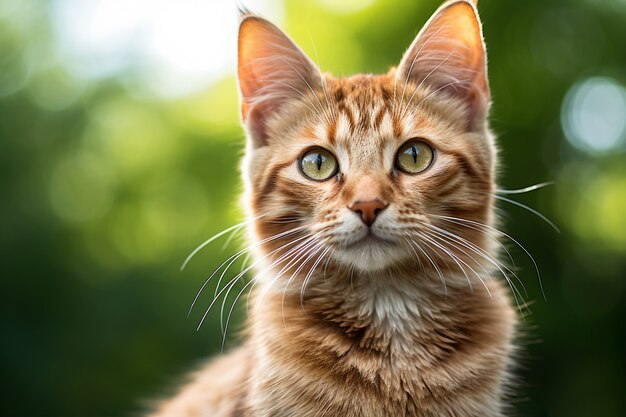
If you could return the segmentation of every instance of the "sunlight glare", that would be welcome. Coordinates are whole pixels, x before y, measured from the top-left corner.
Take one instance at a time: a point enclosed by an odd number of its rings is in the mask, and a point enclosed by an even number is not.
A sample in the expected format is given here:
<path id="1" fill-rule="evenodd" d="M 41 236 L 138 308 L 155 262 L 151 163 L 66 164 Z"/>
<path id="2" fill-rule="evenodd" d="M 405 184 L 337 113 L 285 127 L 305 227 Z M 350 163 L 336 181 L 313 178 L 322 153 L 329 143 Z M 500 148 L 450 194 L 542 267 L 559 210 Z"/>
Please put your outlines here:
<path id="1" fill-rule="evenodd" d="M 234 70 L 238 21 L 238 14 L 235 2 L 203 0 L 54 0 L 52 17 L 54 30 L 59 41 L 62 54 L 66 57 L 72 71 L 77 75 L 89 79 L 98 79 L 117 75 L 126 71 L 136 73 L 135 81 L 162 97 L 169 98 L 192 94 Z M 249 8 L 280 23 L 282 16 L 282 0 L 255 0 L 245 2 Z"/>

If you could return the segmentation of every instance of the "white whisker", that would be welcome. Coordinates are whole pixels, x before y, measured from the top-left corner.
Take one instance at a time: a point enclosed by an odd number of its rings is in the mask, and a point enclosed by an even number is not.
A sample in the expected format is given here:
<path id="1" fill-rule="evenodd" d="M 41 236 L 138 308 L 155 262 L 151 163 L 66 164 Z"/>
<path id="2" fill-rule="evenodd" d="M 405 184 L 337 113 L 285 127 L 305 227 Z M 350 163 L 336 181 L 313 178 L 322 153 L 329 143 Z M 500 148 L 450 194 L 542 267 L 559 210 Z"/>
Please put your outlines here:
<path id="1" fill-rule="evenodd" d="M 222 267 L 232 260 L 235 259 L 257 247 L 265 243 L 284 237 L 302 230 L 306 227 L 304 225 L 299 227 L 293 228 L 288 230 L 261 240 L 250 246 L 246 248 L 239 251 L 227 259 L 215 269 L 213 273 L 206 279 L 201 287 L 198 291 L 190 307 L 188 312 L 188 316 L 190 315 L 199 297 L 205 288 L 214 276 L 219 272 Z"/>
<path id="2" fill-rule="evenodd" d="M 438 266 L 423 248 L 413 240 L 409 238 L 409 241 L 416 246 L 416 247 L 428 260 L 434 268 L 438 274 L 443 286 L 445 295 L 447 298 L 447 286 L 445 280 L 441 271 L 439 267 Z M 422 242 L 425 243 L 427 242 Z"/>
<path id="3" fill-rule="evenodd" d="M 200 251 L 209 244 L 227 233 L 236 231 L 246 225 L 263 217 L 263 214 L 244 221 L 228 228 L 214 235 L 201 244 L 192 251 L 185 260 L 181 266 L 180 271 L 184 270 L 192 258 Z"/>
<path id="4" fill-rule="evenodd" d="M 301 307 L 304 308 L 304 293 L 309 280 L 310 280 L 315 270 L 321 261 L 324 257 L 331 249 L 330 247 L 327 247 L 322 253 L 316 260 L 307 274 L 302 285 L 300 297 Z M 316 249 L 316 253 L 320 249 Z"/>
<path id="5" fill-rule="evenodd" d="M 294 239 L 284 244 L 270 252 L 267 256 L 270 256 L 275 253 L 280 251 L 291 245 L 304 239 L 305 243 L 308 240 L 305 240 L 311 236 L 309 235 L 305 235 L 299 238 Z M 231 290 L 233 287 L 232 285 L 227 291 L 223 298 L 222 305 L 220 311 L 220 325 L 222 332 L 224 332 L 223 319 L 222 321 L 225 304 L 227 300 Z M 216 287 L 216 292 L 214 297 L 217 297 L 217 292 L 220 286 L 221 280 L 228 268 L 228 266 L 222 274 L 218 283 Z M 276 263 L 281 261 L 281 258 L 287 256 L 284 254 L 279 257 L 279 259 L 272 264 L 268 269 L 275 265 Z M 256 265 L 261 261 L 258 261 L 251 265 L 252 266 Z M 289 249 L 287 253 L 288 254 L 291 249 Z"/>
<path id="6" fill-rule="evenodd" d="M 458 235 L 445 230 L 431 224 L 427 226 L 433 230 L 433 231 L 443 236 L 452 241 L 454 241 L 476 254 L 498 268 L 500 270 L 504 277 L 508 282 L 508 277 L 502 268 L 503 268 L 516 278 L 521 285 L 527 297 L 528 295 L 525 286 L 521 280 L 514 271 L 513 271 L 507 266 L 497 260 L 480 247 L 472 242 Z M 472 257 L 470 256 L 474 261 L 482 267 L 481 263 L 477 261 Z M 464 253 L 469 256 L 464 250 L 460 249 Z"/>
<path id="7" fill-rule="evenodd" d="M 474 221 L 466 219 L 455 217 L 444 216 L 438 215 L 434 215 L 435 217 L 463 226 L 467 227 L 467 223 L 473 225 L 501 234 L 510 240 L 514 243 L 521 249 L 522 249 L 529 258 L 533 264 L 537 275 L 541 291 L 545 300 L 546 298 L 538 265 L 534 258 L 526 248 L 519 242 L 514 238 L 508 234 L 502 231 L 491 226 Z"/>
<path id="8" fill-rule="evenodd" d="M 541 183 L 530 186 L 524 188 L 511 190 L 503 189 L 497 189 L 494 191 L 498 194 L 522 194 L 530 192 L 547 187 L 555 184 L 553 183 L 555 182 L 543 182 L 545 183 Z"/>
<path id="9" fill-rule="evenodd" d="M 199 330 L 207 316 L 210 311 L 221 295 L 226 291 L 243 276 L 247 272 L 251 269 L 258 264 L 264 260 L 261 259 L 249 266 L 233 278 L 218 292 L 205 311 L 200 321 L 196 330 Z M 274 250 L 268 254 L 268 256 L 284 248 L 284 246 L 291 244 L 291 242 L 289 242 L 284 245 Z M 264 270 L 265 271 L 274 265 L 274 263 Z M 306 236 L 300 238 L 304 238 L 308 236 Z"/>
<path id="10" fill-rule="evenodd" d="M 496 199 L 508 202 L 529 211 L 534 214 L 540 218 L 553 228 L 557 233 L 561 233 L 560 232 L 559 228 L 550 220 L 542 214 L 536 210 L 530 207 L 511 199 L 501 196 L 493 194 Z"/>
<path id="11" fill-rule="evenodd" d="M 306 246 L 309 240 L 313 238 L 312 236 L 306 236 L 309 238 L 295 247 L 290 249 L 284 254 L 280 256 L 278 260 L 274 261 L 272 264 L 255 276 L 247 283 L 244 286 L 239 292 L 229 310 L 228 316 L 222 334 L 222 350 L 223 350 L 230 319 L 236 303 L 247 287 L 251 285 L 254 287 L 259 277 L 263 275 L 267 271 L 291 257 L 293 252 L 297 251 L 298 247 L 302 245 Z M 222 318 L 226 300 L 227 300 L 229 291 L 234 287 L 232 285 L 224 297 L 220 313 L 220 319 Z M 293 242 L 289 242 L 278 249 L 282 249 Z"/>

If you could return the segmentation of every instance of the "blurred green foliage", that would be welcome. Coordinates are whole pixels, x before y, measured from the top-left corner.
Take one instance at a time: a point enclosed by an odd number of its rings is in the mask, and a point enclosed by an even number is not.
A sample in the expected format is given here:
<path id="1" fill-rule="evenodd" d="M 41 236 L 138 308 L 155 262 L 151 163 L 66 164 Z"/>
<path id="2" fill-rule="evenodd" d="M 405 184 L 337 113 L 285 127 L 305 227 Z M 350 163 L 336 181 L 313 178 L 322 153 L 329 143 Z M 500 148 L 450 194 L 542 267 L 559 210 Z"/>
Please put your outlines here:
<path id="1" fill-rule="evenodd" d="M 217 242 L 201 252 L 182 273 L 178 267 L 197 244 L 243 218 L 238 206 L 240 187 L 238 165 L 245 141 L 238 123 L 236 85 L 232 74 L 214 79 L 208 86 L 177 98 L 163 98 L 141 89 L 141 66 L 100 78 L 79 77 L 73 70 L 74 62 L 58 58 L 59 41 L 52 23 L 56 2 L 10 0 L 0 4 L 0 239 L 2 262 L 2 341 L 0 348 L 4 379 L 2 416 L 127 416 L 141 409 L 143 402 L 160 394 L 197 361 L 219 351 L 222 343 L 218 311 L 210 315 L 199 332 L 194 331 L 214 288 L 209 288 L 188 320 L 187 309 L 204 278 L 241 245 L 238 240 Z M 553 187 L 513 197 L 552 218 L 563 231 L 559 235 L 526 211 L 503 202 L 500 206 L 505 229 L 529 249 L 540 267 L 547 300 L 542 297 L 532 264 L 520 250 L 512 249 L 532 304 L 521 325 L 527 345 L 520 372 L 524 381 L 516 407 L 521 416 L 625 416 L 626 335 L 624 331 L 626 258 L 626 141 L 624 137 L 600 151 L 572 146 L 565 138 L 564 98 L 576 83 L 598 76 L 611 81 L 619 93 L 626 83 L 626 2 L 618 0 L 554 0 L 498 1 L 482 0 L 480 6 L 490 58 L 490 75 L 494 101 L 492 120 L 501 147 L 501 188 L 518 188 L 544 181 L 556 181 Z M 432 0 L 342 2 L 290 0 L 279 4 L 284 16 L 281 26 L 326 70 L 343 76 L 355 72 L 384 72 L 395 63 L 439 2 Z M 244 317 L 245 296 L 237 309 L 236 324 Z M 196 50 L 194 54 L 212 54 L 212 50 Z M 233 329 L 226 344 L 235 342 Z"/>

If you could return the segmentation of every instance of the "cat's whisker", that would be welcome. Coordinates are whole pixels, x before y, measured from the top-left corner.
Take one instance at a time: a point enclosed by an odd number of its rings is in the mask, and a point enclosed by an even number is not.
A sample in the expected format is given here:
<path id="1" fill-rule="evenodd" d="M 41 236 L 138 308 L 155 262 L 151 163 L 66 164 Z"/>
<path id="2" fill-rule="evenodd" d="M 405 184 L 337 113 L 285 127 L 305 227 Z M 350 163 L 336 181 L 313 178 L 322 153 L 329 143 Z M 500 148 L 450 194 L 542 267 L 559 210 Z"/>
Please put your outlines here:
<path id="1" fill-rule="evenodd" d="M 319 256 L 316 260 L 307 274 L 302 285 L 301 290 L 300 299 L 301 307 L 304 308 L 304 295 L 308 283 L 317 267 L 322 260 L 331 249 L 330 247 L 327 247 Z M 317 248 L 316 253 L 318 249 Z"/>
<path id="2" fill-rule="evenodd" d="M 263 258 L 249 266 L 238 274 L 233 278 L 218 292 L 209 305 L 205 311 L 202 317 L 196 330 L 199 330 L 211 309 L 223 293 L 229 289 L 233 285 L 251 269 L 258 264 L 262 262 L 265 259 Z M 269 253 L 268 256 L 282 249 L 288 245 L 293 243 L 289 242 L 285 244 Z M 298 239 L 308 237 L 304 236 Z"/>
<path id="3" fill-rule="evenodd" d="M 254 277 L 248 281 L 239 292 L 235 298 L 229 310 L 228 314 L 222 335 L 222 351 L 223 351 L 226 339 L 230 321 L 235 307 L 237 303 L 241 296 L 250 285 L 251 287 L 249 293 L 250 294 L 254 287 L 258 281 L 257 281 L 256 277 Z M 224 303 L 228 296 L 228 292 L 224 298 L 224 301 L 222 305 L 222 309 L 220 313 L 220 318 L 223 314 Z"/>
<path id="4" fill-rule="evenodd" d="M 269 266 L 258 274 L 251 278 L 249 282 L 244 286 L 235 299 L 229 310 L 228 316 L 226 322 L 223 333 L 222 350 L 223 350 L 230 319 L 236 303 L 248 286 L 252 285 L 249 295 L 258 281 L 258 278 L 277 265 L 291 258 L 288 264 L 283 267 L 280 272 L 276 275 L 275 279 L 278 279 L 287 268 L 294 262 L 293 258 L 306 249 L 314 238 L 313 236 L 308 236 L 310 240 L 306 240 L 305 242 L 301 242 L 297 247 L 289 249 L 287 253 L 283 254 L 279 259 L 275 261 Z M 223 303 L 220 315 L 223 315 L 224 304 Z M 225 301 L 228 296 L 228 291 L 224 299 Z M 287 245 L 283 245 L 282 249 Z"/>
<path id="5" fill-rule="evenodd" d="M 286 253 L 280 256 L 285 260 L 289 259 L 287 263 L 282 268 L 270 283 L 269 286 L 271 287 L 278 276 L 282 275 L 287 269 L 297 261 L 298 257 L 302 252 L 307 250 L 315 239 L 314 235 L 309 235 L 307 240 L 298 244 L 294 247 L 290 249 Z M 248 313 L 251 304 L 250 301 L 250 296 L 252 293 L 252 288 L 251 290 L 248 294 L 246 303 L 248 306 Z M 253 289 L 256 284 L 257 280 L 253 279 L 255 282 L 252 287 Z M 282 262 L 282 258 L 278 260 Z"/>
<path id="6" fill-rule="evenodd" d="M 233 258 L 230 262 L 224 269 L 220 275 L 216 286 L 214 296 L 216 295 L 220 287 L 222 281 L 224 277 L 230 268 L 243 254 L 250 255 L 251 251 L 255 246 L 251 246 L 246 250 L 242 253 L 238 253 L 238 255 Z M 305 228 L 306 227 L 302 226 L 300 228 L 296 228 L 290 229 L 296 232 Z M 286 234 L 288 235 L 284 235 L 278 234 L 282 237 L 288 236 L 292 233 Z M 263 242 L 268 243 L 269 242 Z M 271 239 L 274 240 L 276 239 Z M 260 245 L 255 245 L 258 246 Z"/>
<path id="7" fill-rule="evenodd" d="M 402 242 L 406 245 L 404 246 L 408 248 L 415 254 L 416 260 L 417 260 L 419 265 L 422 270 L 424 269 L 424 265 L 423 265 L 421 257 L 417 252 L 409 239 L 404 236 L 401 236 L 402 240 Z"/>
<path id="8" fill-rule="evenodd" d="M 456 234 L 452 233 L 433 225 L 428 225 L 432 230 L 434 232 L 439 234 L 449 240 L 458 248 L 459 247 L 452 242 L 456 242 L 479 256 L 497 268 L 503 276 L 508 282 L 508 274 L 506 274 L 505 270 L 515 277 L 522 287 L 527 297 L 528 294 L 524 284 L 514 271 L 513 271 L 507 266 L 488 254 L 486 251 L 472 242 Z M 484 266 L 474 258 L 472 257 L 473 260 L 484 269 Z M 464 253 L 469 256 L 462 248 L 459 248 Z"/>
<path id="9" fill-rule="evenodd" d="M 306 228 L 303 226 L 299 226 L 266 238 L 259 241 L 254 244 L 247 247 L 239 251 L 227 259 L 214 270 L 210 275 L 204 282 L 198 291 L 189 309 L 187 317 L 189 317 L 198 299 L 208 284 L 211 280 L 221 269 L 225 265 L 232 260 L 237 258 L 246 253 L 248 253 L 253 249 L 259 246 L 277 239 L 288 236 L 291 234 L 296 233 Z"/>
<path id="10" fill-rule="evenodd" d="M 230 232 L 234 232 L 242 228 L 250 223 L 255 221 L 265 216 L 266 215 L 259 215 L 246 220 L 235 225 L 227 228 L 209 238 L 197 247 L 190 253 L 181 266 L 180 271 L 184 270 L 192 258 L 200 251 L 208 245 L 217 239 L 226 234 Z"/>
<path id="11" fill-rule="evenodd" d="M 239 234 L 240 232 L 245 231 L 245 227 L 241 227 L 236 230 L 230 233 L 222 245 L 221 250 L 223 253 L 226 249 Z"/>
<path id="12" fill-rule="evenodd" d="M 468 227 L 468 224 L 482 228 L 487 231 L 492 231 L 506 237 L 519 247 L 526 254 L 533 264 L 538 278 L 540 289 L 545 300 L 546 298 L 541 277 L 538 265 L 534 258 L 526 248 L 518 241 L 514 238 L 508 234 L 492 226 L 466 219 L 455 217 L 446 216 L 438 215 L 433 215 L 433 216 L 449 222 L 454 223 L 458 225 Z"/>
<path id="13" fill-rule="evenodd" d="M 316 244 L 316 237 L 313 233 L 307 240 L 304 245 L 299 248 L 298 252 L 293 255 L 299 257 L 293 262 L 288 263 L 291 265 L 298 262 L 302 253 L 307 251 Z M 272 279 L 268 285 L 266 285 L 261 294 L 254 305 L 257 306 L 260 304 L 267 293 L 273 286 L 278 279 L 280 274 L 279 274 Z M 290 266 L 287 265 L 286 268 L 284 266 L 283 270 L 287 270 Z M 273 263 L 270 267 L 274 267 Z"/>
<path id="14" fill-rule="evenodd" d="M 232 265 L 242 256 L 244 255 L 244 253 L 240 253 L 239 255 L 233 258 L 223 270 L 220 275 L 218 279 L 214 293 L 215 297 L 220 288 L 220 286 L 224 277 L 227 273 Z"/>
<path id="15" fill-rule="evenodd" d="M 470 279 L 460 262 L 461 262 L 467 266 L 480 278 L 480 276 L 468 265 L 457 256 L 449 249 L 442 245 L 438 243 L 428 235 L 426 233 L 422 234 L 420 232 L 419 236 L 423 239 L 430 241 L 430 242 L 441 250 L 453 260 L 457 265 L 464 275 L 467 281 L 470 288 L 471 293 L 473 294 L 473 287 Z"/>
<path id="16" fill-rule="evenodd" d="M 284 258 L 288 257 L 292 258 L 297 255 L 296 251 L 297 252 L 309 244 L 313 240 L 313 236 L 311 234 L 307 234 L 307 239 L 299 243 L 280 256 L 279 260 L 283 260 L 280 258 Z M 252 294 L 252 290 L 247 294 L 246 304 L 248 307 L 248 313 L 250 306 L 250 295 Z M 293 259 L 289 261 L 287 265 L 283 266 L 283 269 L 287 268 L 291 263 Z M 252 279 L 255 283 L 253 286 L 253 288 L 256 284 L 256 280 Z"/>
<path id="17" fill-rule="evenodd" d="M 264 270 L 249 280 L 240 291 L 233 302 L 229 310 L 227 319 L 223 330 L 222 337 L 222 351 L 225 342 L 229 324 L 231 316 L 237 302 L 243 293 L 250 285 L 254 286 L 258 280 L 258 277 L 262 276 L 266 271 L 288 259 L 291 258 L 295 251 L 297 252 L 298 247 L 302 245 L 306 246 L 308 241 L 306 240 L 295 247 L 290 249 L 277 260 Z M 224 297 L 222 307 L 220 313 L 220 317 L 222 317 L 226 301 L 228 297 L 228 291 Z M 283 245 L 280 249 L 282 249 L 291 243 Z M 314 238 L 311 236 L 307 236 L 311 239 Z"/>
<path id="18" fill-rule="evenodd" d="M 263 292 L 259 297 L 257 301 L 256 305 L 260 304 L 260 302 L 264 297 L 266 293 L 282 275 L 294 265 L 298 263 L 300 259 L 306 255 L 310 249 L 316 245 L 316 235 L 314 234 L 309 236 L 307 240 L 296 247 L 291 249 L 289 255 L 288 253 L 289 260 L 275 276 L 272 280 L 266 287 Z M 288 286 L 289 281 L 286 286 Z"/>
<path id="19" fill-rule="evenodd" d="M 291 275 L 283 287 L 281 299 L 281 313 L 283 321 L 283 325 L 286 327 L 285 313 L 284 308 L 284 304 L 287 290 L 289 286 L 295 277 L 299 270 L 300 267 L 307 262 L 303 261 L 297 268 Z M 318 245 L 314 243 L 300 252 L 297 259 L 294 260 L 289 266 L 296 264 L 303 258 L 316 249 Z M 279 273 L 278 276 L 282 276 L 286 269 L 285 269 Z"/>
<path id="20" fill-rule="evenodd" d="M 508 280 L 508 276 L 504 273 L 503 268 L 516 278 L 522 287 L 527 297 L 528 293 L 523 282 L 513 270 L 495 258 L 491 256 L 482 248 L 470 241 L 458 235 L 431 224 L 426 225 L 436 233 L 441 235 L 452 241 L 455 241 L 495 266 L 501 271 L 504 277 Z M 477 264 L 482 265 L 472 257 L 472 258 Z M 460 249 L 464 253 L 469 256 L 464 250 Z"/>
<path id="21" fill-rule="evenodd" d="M 283 325 L 286 326 L 284 311 L 284 303 L 286 291 L 292 281 L 297 275 L 308 261 L 309 258 L 301 262 L 299 261 L 309 254 L 317 250 L 317 248 L 321 246 L 319 242 L 317 242 L 314 236 L 311 241 L 305 247 L 300 249 L 290 262 L 281 269 L 281 270 L 265 289 L 257 301 L 258 305 L 265 296 L 269 290 L 285 272 L 294 265 L 299 264 L 296 270 L 292 274 L 283 288 L 281 299 L 281 308 L 283 321 Z"/>
<path id="22" fill-rule="evenodd" d="M 241 296 L 249 286 L 255 282 L 257 282 L 253 280 L 249 280 L 243 287 L 239 292 L 233 302 L 229 310 L 228 314 L 224 328 L 222 337 L 221 350 L 223 353 L 225 344 L 228 329 L 232 314 L 237 303 Z"/>
<path id="23" fill-rule="evenodd" d="M 512 281 L 508 277 L 504 271 L 496 265 L 502 274 L 502 275 L 507 282 L 511 289 L 516 304 L 519 310 L 521 315 L 524 316 L 521 306 L 520 301 L 521 298 L 523 301 L 523 298 Z M 489 260 L 489 258 L 481 254 L 482 253 L 475 252 L 484 258 Z M 491 293 L 484 283 L 483 284 L 487 290 L 491 298 Z M 518 300 L 518 294 L 520 298 Z"/>
<path id="24" fill-rule="evenodd" d="M 431 230 L 431 236 L 438 239 L 440 241 L 445 245 L 445 241 L 446 242 L 451 245 L 455 248 L 460 251 L 482 269 L 485 274 L 489 275 L 489 271 L 485 267 L 485 266 L 474 257 L 468 253 L 461 247 L 457 246 L 459 245 L 455 243 L 455 240 L 462 244 L 465 242 L 472 243 L 460 237 L 452 234 L 448 235 L 447 234 L 443 234 L 436 230 Z M 491 292 L 482 278 L 481 276 L 474 271 L 489 294 L 491 297 Z M 484 258 L 487 255 L 484 255 L 471 248 L 464 245 L 468 249 Z M 503 275 L 505 279 L 509 282 L 508 276 Z M 520 282 L 523 287 L 523 283 L 520 280 Z M 496 262 L 495 258 L 492 262 Z"/>
<path id="25" fill-rule="evenodd" d="M 489 273 L 483 265 L 477 260 L 463 249 L 458 247 L 451 239 L 445 236 L 438 235 L 437 231 L 431 231 L 429 232 L 424 232 L 433 239 L 437 239 L 444 247 L 450 251 L 450 255 L 455 257 L 462 263 L 470 269 L 479 280 L 483 286 L 490 297 L 492 299 L 492 294 L 486 283 L 480 273 L 479 273 L 466 262 L 459 257 L 448 247 L 446 247 L 446 243 L 450 244 L 460 251 L 482 269 L 485 274 L 489 276 Z"/>
<path id="26" fill-rule="evenodd" d="M 484 230 L 472 225 L 460 225 L 470 229 L 475 230 L 481 233 L 499 245 L 501 249 L 505 252 L 513 267 L 516 267 L 515 261 L 511 253 L 507 248 L 494 234 L 489 231 Z M 444 228 L 440 230 L 445 230 Z"/>
<path id="27" fill-rule="evenodd" d="M 503 201 L 513 204 L 526 210 L 534 214 L 544 221 L 549 225 L 558 233 L 560 233 L 559 228 L 550 220 L 545 216 L 538 211 L 524 204 L 500 195 L 494 194 L 494 198 Z"/>
<path id="28" fill-rule="evenodd" d="M 509 190 L 505 189 L 496 189 L 495 192 L 497 194 L 509 194 L 513 195 L 518 194 L 522 194 L 530 192 L 554 185 L 554 181 L 548 181 L 550 182 L 545 182 L 518 189 Z"/>
<path id="29" fill-rule="evenodd" d="M 267 256 L 270 256 L 284 249 L 288 246 L 292 245 L 304 239 L 305 244 L 310 235 L 305 235 L 299 238 L 294 239 L 284 244 L 270 252 Z M 231 290 L 233 287 L 232 285 L 227 291 L 223 299 L 222 305 L 220 311 L 220 325 L 223 333 L 224 331 L 223 322 L 222 318 L 225 305 Z M 277 263 L 281 261 L 281 258 L 287 256 L 284 253 L 281 257 L 266 269 L 268 270 Z M 221 279 L 226 271 L 226 269 L 222 274 L 216 288 L 216 292 L 214 297 L 217 297 L 217 291 L 220 285 Z M 253 267 L 262 261 L 262 259 L 251 265 Z M 286 253 L 288 254 L 291 249 Z"/>
<path id="30" fill-rule="evenodd" d="M 448 248 L 440 244 L 434 240 L 435 236 L 432 235 L 425 231 L 422 233 L 417 234 L 427 246 L 433 245 L 440 250 L 454 261 L 455 261 L 465 276 L 470 288 L 471 293 L 473 294 L 473 287 L 466 272 L 462 266 L 457 262 L 457 259 L 470 268 L 476 275 L 480 281 L 485 287 L 487 293 L 491 298 L 491 292 L 485 283 L 477 272 L 461 259 L 456 255 Z M 447 267 L 449 271 L 451 271 L 449 263 L 445 260 L 444 260 Z"/>
<path id="31" fill-rule="evenodd" d="M 409 237 L 411 243 L 415 245 L 418 250 L 425 256 L 434 268 L 438 274 L 443 286 L 445 295 L 447 298 L 447 286 L 444 278 L 442 273 L 440 269 L 430 256 L 428 254 L 419 244 Z M 421 242 L 424 243 L 426 242 Z"/>
<path id="32" fill-rule="evenodd" d="M 252 255 L 251 254 L 249 251 L 244 258 L 242 262 L 242 265 L 240 271 L 244 269 L 248 264 Z"/>

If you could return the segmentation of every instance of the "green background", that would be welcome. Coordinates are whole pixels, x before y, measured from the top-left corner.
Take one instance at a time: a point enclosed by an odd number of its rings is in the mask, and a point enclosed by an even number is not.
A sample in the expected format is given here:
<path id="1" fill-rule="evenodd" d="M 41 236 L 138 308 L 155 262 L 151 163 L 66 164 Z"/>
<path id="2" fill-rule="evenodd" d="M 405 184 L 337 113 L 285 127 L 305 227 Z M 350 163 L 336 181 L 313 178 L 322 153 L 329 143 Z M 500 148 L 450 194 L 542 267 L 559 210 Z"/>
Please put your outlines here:
<path id="1" fill-rule="evenodd" d="M 0 202 L 1 309 L 2 416 L 122 416 L 137 413 L 145 400 L 163 393 L 199 360 L 220 351 L 222 339 L 218 312 L 210 314 L 200 331 L 195 328 L 213 292 L 211 287 L 188 319 L 186 311 L 206 276 L 241 245 L 241 239 L 220 240 L 199 253 L 184 272 L 178 271 L 182 261 L 200 242 L 242 219 L 237 200 L 241 188 L 238 166 L 245 140 L 238 124 L 236 84 L 231 73 L 188 95 L 170 99 L 140 92 L 141 71 L 137 68 L 95 80 L 74 76 L 71 62 L 50 60 L 58 41 L 51 25 L 52 2 L 6 0 L 0 7 Z M 626 416 L 625 376 L 626 174 L 625 138 L 604 149 L 574 146 L 566 139 L 563 115 L 567 92 L 584 80 L 610 80 L 617 89 L 626 85 L 626 2 L 617 0 L 527 0 L 523 1 L 481 0 L 480 8 L 488 48 L 494 104 L 491 121 L 501 149 L 500 188 L 517 188 L 552 180 L 553 186 L 513 198 L 542 212 L 561 228 L 560 235 L 529 212 L 507 203 L 499 204 L 505 229 L 531 252 L 539 265 L 547 300 L 542 297 L 533 266 L 521 250 L 511 247 L 531 305 L 522 323 L 526 348 L 520 372 L 522 383 L 515 406 L 521 416 Z M 290 1 L 284 2 L 281 26 L 326 70 L 342 76 L 356 72 L 383 72 L 395 64 L 439 2 L 428 0 L 374 1 L 352 11 L 329 7 L 330 1 Z M 245 298 L 239 305 L 226 345 L 236 343 L 237 328 L 245 313 Z"/>

